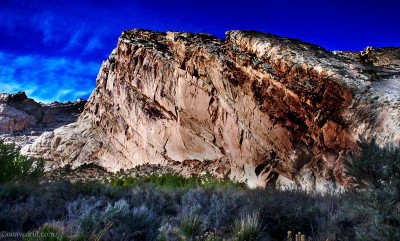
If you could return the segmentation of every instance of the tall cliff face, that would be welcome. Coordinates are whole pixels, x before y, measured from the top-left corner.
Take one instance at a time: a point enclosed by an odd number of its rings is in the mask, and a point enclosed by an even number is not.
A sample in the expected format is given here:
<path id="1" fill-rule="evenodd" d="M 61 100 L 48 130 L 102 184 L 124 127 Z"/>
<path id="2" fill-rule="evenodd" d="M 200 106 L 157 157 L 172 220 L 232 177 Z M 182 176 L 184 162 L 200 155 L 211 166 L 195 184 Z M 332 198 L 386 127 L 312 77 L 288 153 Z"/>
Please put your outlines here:
<path id="1" fill-rule="evenodd" d="M 54 168 L 69 164 L 75 167 L 85 163 L 96 163 L 112 171 L 129 168 L 145 163 L 175 165 L 185 173 L 208 171 L 217 175 L 229 174 L 231 178 L 246 182 L 251 186 L 262 186 L 269 182 L 275 182 L 279 185 L 293 185 L 316 189 L 336 188 L 347 184 L 343 172 L 343 160 L 348 153 L 357 150 L 357 140 L 375 140 L 381 145 L 400 144 L 400 59 L 398 49 L 386 50 L 390 54 L 376 54 L 377 50 L 366 53 L 373 60 L 367 63 L 361 54 L 342 52 L 331 53 L 317 46 L 296 40 L 250 31 L 228 31 L 224 41 L 209 35 L 172 32 L 163 33 L 140 30 L 131 30 L 123 33 L 108 60 L 103 63 L 97 79 L 97 84 L 83 113 L 77 122 L 44 134 L 31 146 L 23 150 L 25 154 L 49 159 L 48 168 Z"/>

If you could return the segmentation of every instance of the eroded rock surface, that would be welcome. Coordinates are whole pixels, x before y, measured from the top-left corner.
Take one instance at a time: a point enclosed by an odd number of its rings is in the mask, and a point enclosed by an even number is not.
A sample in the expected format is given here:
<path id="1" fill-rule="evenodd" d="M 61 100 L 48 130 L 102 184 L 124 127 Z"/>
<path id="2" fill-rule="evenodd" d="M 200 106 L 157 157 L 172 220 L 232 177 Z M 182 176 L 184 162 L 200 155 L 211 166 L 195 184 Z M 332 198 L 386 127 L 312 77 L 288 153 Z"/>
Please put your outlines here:
<path id="1" fill-rule="evenodd" d="M 19 146 L 23 146 L 27 144 L 31 144 L 36 138 L 46 131 L 52 131 L 57 128 L 76 121 L 79 115 L 83 111 L 86 100 L 78 100 L 74 102 L 65 102 L 61 103 L 57 102 L 46 104 L 39 103 L 32 99 L 28 98 L 24 92 L 19 92 L 15 94 L 0 93 L 0 139 L 7 142 L 13 142 Z"/>
<path id="2" fill-rule="evenodd" d="M 29 147 L 24 148 L 24 154 L 49 159 L 48 168 L 55 168 L 70 165 L 75 168 L 85 163 L 95 163 L 113 172 L 146 163 L 177 166 L 183 174 L 190 174 L 208 171 L 217 175 L 229 174 L 232 179 L 246 182 L 252 187 L 273 183 L 285 186 L 300 186 L 306 189 L 325 190 L 331 188 L 339 188 L 347 184 L 343 172 L 343 160 L 349 153 L 357 149 L 357 141 L 375 139 L 381 145 L 400 144 L 400 74 L 398 49 L 386 50 L 367 61 L 360 53 L 338 52 L 332 53 L 318 46 L 296 40 L 250 31 L 228 31 L 224 41 L 209 35 L 174 32 L 163 33 L 141 30 L 124 31 L 119 39 L 117 47 L 103 64 L 97 78 L 97 84 L 83 113 L 77 122 L 44 134 Z"/>

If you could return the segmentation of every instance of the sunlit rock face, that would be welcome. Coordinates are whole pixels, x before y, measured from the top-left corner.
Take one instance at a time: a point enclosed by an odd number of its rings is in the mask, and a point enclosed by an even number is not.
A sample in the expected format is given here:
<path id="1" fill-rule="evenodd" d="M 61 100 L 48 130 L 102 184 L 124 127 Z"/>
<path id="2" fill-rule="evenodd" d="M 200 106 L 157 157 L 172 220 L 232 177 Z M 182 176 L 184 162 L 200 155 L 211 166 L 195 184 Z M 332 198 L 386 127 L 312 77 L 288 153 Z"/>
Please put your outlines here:
<path id="1" fill-rule="evenodd" d="M 81 113 L 86 102 L 85 100 L 78 100 L 74 102 L 65 102 L 61 103 L 57 102 L 53 102 L 48 104 L 39 103 L 32 99 L 28 98 L 24 92 L 19 92 L 14 94 L 0 93 L 0 140 L 17 144 L 19 147 L 32 143 L 43 131 L 53 130 L 57 128 L 76 121 L 79 114 Z"/>
<path id="2" fill-rule="evenodd" d="M 357 150 L 357 141 L 375 139 L 381 146 L 400 143 L 400 73 L 398 49 L 371 50 L 368 54 L 372 60 L 367 62 L 359 53 L 343 52 L 329 52 L 318 46 L 296 40 L 250 31 L 228 31 L 225 40 L 218 39 L 210 35 L 173 32 L 164 33 L 141 30 L 124 31 L 119 39 L 117 47 L 103 64 L 97 78 L 97 84 L 83 113 L 77 122 L 44 134 L 32 145 L 22 150 L 28 155 L 48 158 L 48 169 L 68 165 L 76 167 L 85 163 L 96 163 L 111 171 L 130 168 L 145 163 L 176 166 L 184 174 L 194 174 L 207 171 L 216 175 L 229 175 L 232 179 L 246 182 L 252 187 L 264 186 L 268 183 L 275 183 L 281 186 L 323 190 L 340 188 L 347 185 L 342 162 L 350 152 Z"/>

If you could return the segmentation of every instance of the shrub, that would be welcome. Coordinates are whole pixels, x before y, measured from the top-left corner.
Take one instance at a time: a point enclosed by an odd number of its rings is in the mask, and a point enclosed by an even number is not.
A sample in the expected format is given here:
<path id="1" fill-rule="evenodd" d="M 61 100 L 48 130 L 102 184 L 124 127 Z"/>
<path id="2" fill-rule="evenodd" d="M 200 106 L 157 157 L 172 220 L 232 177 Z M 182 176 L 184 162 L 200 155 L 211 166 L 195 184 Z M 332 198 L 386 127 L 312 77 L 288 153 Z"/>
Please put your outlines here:
<path id="1" fill-rule="evenodd" d="M 160 218 L 149 208 L 144 204 L 138 207 L 134 207 L 131 212 L 131 218 L 129 227 L 133 237 L 144 240 L 154 240 L 158 235 L 158 229 L 160 225 Z"/>
<path id="2" fill-rule="evenodd" d="M 168 190 L 173 190 L 179 188 L 192 188 L 196 186 L 196 182 L 197 182 L 196 178 L 186 178 L 182 176 L 168 173 L 160 176 L 156 175 L 152 175 L 145 178 L 145 182 L 147 183 L 151 183 L 158 187 Z"/>
<path id="3" fill-rule="evenodd" d="M 149 209 L 145 206 L 136 207 L 131 210 L 128 204 L 125 200 L 120 200 L 112 204 L 108 204 L 106 208 L 102 210 L 91 209 L 83 214 L 79 221 L 80 237 L 85 240 L 93 239 L 100 240 L 153 240 L 158 236 L 159 218 Z"/>
<path id="4" fill-rule="evenodd" d="M 245 199 L 241 194 L 237 193 L 237 191 L 233 189 L 228 189 L 213 193 L 210 199 L 209 204 L 204 210 L 205 212 L 204 219 L 204 224 L 208 227 L 213 227 L 214 228 L 219 230 L 224 233 L 229 231 L 229 225 L 236 219 L 249 203 Z M 213 231 L 209 228 L 208 231 Z"/>
<path id="5" fill-rule="evenodd" d="M 66 222 L 74 222 L 79 219 L 85 217 L 87 217 L 92 213 L 103 206 L 104 206 L 104 202 L 93 196 L 89 197 L 79 198 L 77 199 L 67 203 L 66 206 L 67 214 L 65 218 Z"/>
<path id="6" fill-rule="evenodd" d="M 257 213 L 252 213 L 254 214 L 250 214 L 242 215 L 240 219 L 235 221 L 234 223 L 232 233 L 233 231 L 233 240 L 238 241 L 252 241 L 261 240 L 262 236 L 262 231 L 260 223 L 259 214 Z"/>
<path id="7" fill-rule="evenodd" d="M 25 232 L 34 230 L 38 228 L 45 223 L 51 220 L 61 219 L 65 213 L 65 203 L 63 200 L 56 197 L 52 197 L 51 195 L 43 195 L 41 196 L 30 196 L 23 200 L 21 200 L 16 203 L 5 201 L 7 202 L 0 202 L 1 209 L 0 210 L 0 225 L 3 231 L 10 231 Z"/>
<path id="8" fill-rule="evenodd" d="M 111 183 L 112 186 L 135 186 L 139 185 L 139 179 L 137 178 L 127 177 L 125 178 L 117 178 L 112 180 Z"/>
<path id="9" fill-rule="evenodd" d="M 128 192 L 128 196 L 126 197 L 131 206 L 140 206 L 144 204 L 148 207 L 159 216 L 165 216 L 163 215 L 171 216 L 175 216 L 177 213 L 177 203 L 179 203 L 182 194 L 180 191 L 168 192 L 164 190 L 159 189 L 152 185 L 143 184 L 142 186 L 138 186 L 131 188 Z"/>
<path id="10" fill-rule="evenodd" d="M 358 240 L 400 240 L 400 218 L 399 214 L 400 210 L 400 152 L 398 148 L 380 148 L 373 142 L 368 145 L 363 145 L 362 155 L 357 157 L 353 156 L 352 161 L 346 161 L 347 174 L 351 176 L 353 182 L 356 188 L 353 195 L 347 200 L 341 211 L 344 220 L 354 225 L 355 237 Z"/>
<path id="11" fill-rule="evenodd" d="M 270 189 L 264 190 L 252 190 L 248 191 L 248 197 L 251 202 L 249 206 L 253 208 L 249 212 L 258 210 L 262 224 L 274 240 L 282 240 L 285 238 L 287 230 L 302 230 L 302 232 L 311 233 L 311 227 L 315 217 L 320 216 L 319 210 L 313 209 L 316 201 L 312 196 L 300 191 L 291 191 L 289 190 L 285 191 Z M 318 226 L 316 223 L 314 227 Z"/>
<path id="12" fill-rule="evenodd" d="M 189 188 L 197 186 L 196 181 L 198 181 L 194 178 L 186 178 L 179 175 L 172 174 L 168 173 L 169 174 L 157 175 L 152 175 L 144 177 L 134 177 L 118 178 L 111 181 L 111 185 L 116 186 L 134 186 L 146 184 L 151 184 L 159 188 L 166 190 L 174 190 L 178 188 Z"/>
<path id="13" fill-rule="evenodd" d="M 136 186 L 145 184 L 151 184 L 155 186 L 164 190 L 170 191 L 175 190 L 179 188 L 187 189 L 199 187 L 203 187 L 209 189 L 235 188 L 241 188 L 245 185 L 241 183 L 236 183 L 228 178 L 220 179 L 216 179 L 208 175 L 204 176 L 200 176 L 184 177 L 180 175 L 168 173 L 161 175 L 154 175 L 138 177 L 133 177 L 117 178 L 112 180 L 111 183 L 112 186 Z"/>
<path id="14" fill-rule="evenodd" d="M 311 232 L 309 232 L 309 236 L 313 238 L 313 240 L 330 240 L 332 241 L 340 239 L 341 240 L 352 240 L 348 237 L 352 237 L 351 230 L 351 225 L 348 225 L 342 221 L 339 210 L 343 203 L 343 200 L 347 198 L 347 196 L 343 194 L 329 195 L 331 194 L 326 194 L 323 196 L 316 196 L 317 201 L 310 207 L 308 211 L 311 218 L 309 221 Z"/>
<path id="15" fill-rule="evenodd" d="M 17 183 L 7 182 L 9 183 L 0 184 L 0 201 L 3 201 L 8 203 L 11 202 L 19 202 L 24 201 L 31 196 L 35 196 L 41 193 L 37 191 L 37 187 L 34 183 L 28 182 L 21 182 Z"/>
<path id="16" fill-rule="evenodd" d="M 206 233 L 207 235 L 200 237 L 203 238 L 207 237 L 212 240 L 213 236 L 216 240 L 221 236 L 226 236 L 230 235 L 230 227 L 234 220 L 238 218 L 241 213 L 249 203 L 243 195 L 234 189 L 213 190 L 197 188 L 198 189 L 192 189 L 186 192 L 182 197 L 180 205 L 177 208 L 178 212 L 174 220 L 180 225 L 185 224 L 188 230 L 197 231 L 201 226 L 202 234 Z M 189 235 L 185 233 L 184 237 L 193 239 L 196 235 L 195 231 L 195 235 Z"/>
<path id="17" fill-rule="evenodd" d="M 200 183 L 200 186 L 204 186 L 205 188 L 212 189 L 240 189 L 245 188 L 245 184 L 243 183 L 235 182 L 230 179 L 231 178 L 225 177 L 221 179 L 217 179 L 208 174 L 208 175 L 197 177 L 201 180 L 197 181 Z"/>
<path id="18" fill-rule="evenodd" d="M 180 230 L 183 237 L 184 235 L 185 240 L 192 240 L 199 239 L 203 232 L 204 232 L 204 228 L 202 224 L 198 215 L 189 213 L 185 215 L 180 224 Z"/>
<path id="19" fill-rule="evenodd" d="M 101 238 L 111 227 L 117 227 L 128 219 L 129 213 L 129 207 L 125 200 L 121 200 L 113 205 L 109 204 L 105 209 L 101 211 L 94 208 L 86 211 L 82 216 L 79 223 L 80 227 L 80 236 L 89 239 L 93 237 L 97 237 Z"/>
<path id="20" fill-rule="evenodd" d="M 12 144 L 7 144 L 0 140 L 0 183 L 8 182 L 16 178 L 24 179 L 29 178 L 38 178 L 43 172 L 44 165 L 43 161 L 34 161 L 24 156 L 23 156 L 18 152 L 21 150 Z"/>
<path id="21" fill-rule="evenodd" d="M 345 161 L 347 175 L 351 177 L 352 182 L 355 187 L 359 189 L 377 189 L 391 186 L 392 187 L 400 187 L 400 153 L 399 148 L 380 148 L 374 141 L 369 144 L 361 144 L 362 152 L 360 156 L 352 156 L 352 161 Z"/>

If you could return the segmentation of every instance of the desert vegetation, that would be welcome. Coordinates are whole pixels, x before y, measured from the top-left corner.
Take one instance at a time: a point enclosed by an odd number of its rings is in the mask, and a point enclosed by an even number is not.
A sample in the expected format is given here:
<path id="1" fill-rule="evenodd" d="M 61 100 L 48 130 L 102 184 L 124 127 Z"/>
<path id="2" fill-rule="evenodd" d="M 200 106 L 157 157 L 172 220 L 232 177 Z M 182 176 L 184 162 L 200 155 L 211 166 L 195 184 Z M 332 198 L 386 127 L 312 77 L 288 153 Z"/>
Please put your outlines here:
<path id="1" fill-rule="evenodd" d="M 21 240 L 205 240 L 331 240 L 400 240 L 400 155 L 397 149 L 381 149 L 374 145 L 366 146 L 362 157 L 353 157 L 351 162 L 347 162 L 347 169 L 355 188 L 340 194 L 329 194 L 307 193 L 297 190 L 282 190 L 271 188 L 251 190 L 240 184 L 234 183 L 228 180 L 215 180 L 209 177 L 199 177 L 185 178 L 177 175 L 169 174 L 135 178 L 118 178 L 106 183 L 97 182 L 79 183 L 72 183 L 66 180 L 51 182 L 36 178 L 40 172 L 35 162 L 22 158 L 11 145 L 1 145 L 1 157 L 11 161 L 24 160 L 32 165 L 17 165 L 5 170 L 13 171 L 0 186 L 0 231 L 25 233 Z M 42 236 L 38 238 L 28 235 L 31 231 Z M 32 178 L 23 172 L 18 167 L 28 171 Z M 2 158 L 1 162 L 2 168 L 5 162 Z"/>
<path id="2" fill-rule="evenodd" d="M 42 175 L 44 163 L 39 160 L 33 160 L 24 156 L 20 154 L 20 149 L 14 145 L 5 143 L 2 141 L 0 141 L 0 183 L 3 183 L 15 180 L 31 179 L 30 180 L 39 178 Z"/>

